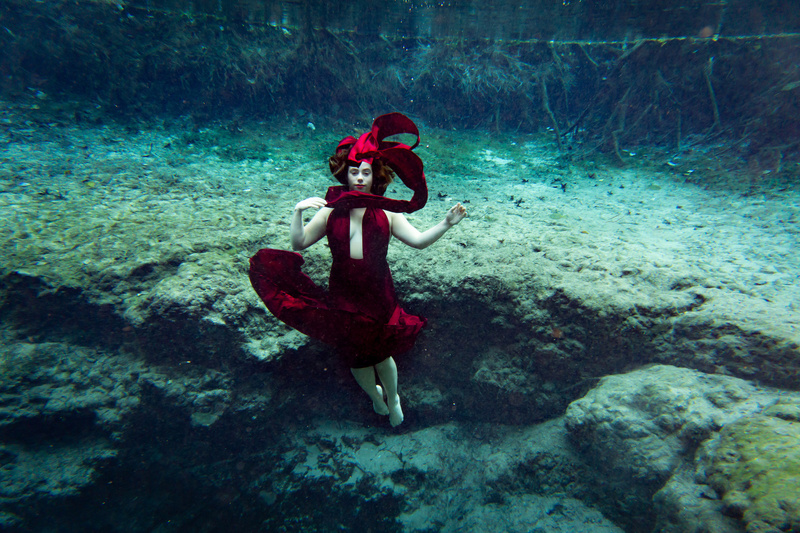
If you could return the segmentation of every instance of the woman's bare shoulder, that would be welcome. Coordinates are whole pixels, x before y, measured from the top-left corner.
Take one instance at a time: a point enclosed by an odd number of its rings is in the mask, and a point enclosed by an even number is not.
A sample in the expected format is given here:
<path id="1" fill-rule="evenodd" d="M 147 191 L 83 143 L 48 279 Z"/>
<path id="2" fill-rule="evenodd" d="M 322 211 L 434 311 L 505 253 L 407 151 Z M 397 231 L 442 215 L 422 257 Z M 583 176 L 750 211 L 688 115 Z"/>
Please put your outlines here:
<path id="1" fill-rule="evenodd" d="M 403 214 L 402 213 L 398 213 L 385 210 L 383 210 L 390 224 L 390 228 L 394 223 L 395 221 L 401 218 L 405 218 Z"/>

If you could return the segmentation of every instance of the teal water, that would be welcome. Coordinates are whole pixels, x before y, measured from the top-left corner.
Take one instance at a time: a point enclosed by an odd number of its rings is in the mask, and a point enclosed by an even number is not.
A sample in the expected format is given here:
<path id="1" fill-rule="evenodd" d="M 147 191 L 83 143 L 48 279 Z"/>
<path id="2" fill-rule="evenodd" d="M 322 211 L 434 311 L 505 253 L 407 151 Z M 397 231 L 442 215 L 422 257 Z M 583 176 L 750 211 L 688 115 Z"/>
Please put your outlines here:
<path id="1" fill-rule="evenodd" d="M 0 270 L 0 524 L 8 531 L 738 531 L 798 524 L 791 502 L 797 455 L 798 250 L 796 9 L 787 3 L 639 3 L 535 2 L 486 6 L 469 3 L 304 4 L 300 3 L 11 3 L 2 4 L 0 215 L 3 221 Z M 425 251 L 392 242 L 388 257 L 402 306 L 430 320 L 414 349 L 397 360 L 405 421 L 392 429 L 328 348 L 282 325 L 267 313 L 247 279 L 248 259 L 261 247 L 288 249 L 291 209 L 303 198 L 322 195 L 332 183 L 326 160 L 341 137 L 365 131 L 376 114 L 405 111 L 417 122 L 431 199 L 407 219 L 421 230 L 437 224 L 457 201 L 467 207 L 468 217 Z M 304 272 L 324 287 L 331 259 L 323 241 L 303 252 Z M 386 194 L 406 200 L 411 194 L 396 182 Z"/>

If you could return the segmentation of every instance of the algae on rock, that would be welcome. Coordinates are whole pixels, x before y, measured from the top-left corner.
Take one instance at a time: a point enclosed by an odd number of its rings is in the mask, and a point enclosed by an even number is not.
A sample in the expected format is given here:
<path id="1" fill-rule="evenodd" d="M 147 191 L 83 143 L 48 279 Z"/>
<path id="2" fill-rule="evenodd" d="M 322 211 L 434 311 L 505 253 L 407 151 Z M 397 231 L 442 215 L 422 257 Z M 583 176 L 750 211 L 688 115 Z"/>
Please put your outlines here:
<path id="1" fill-rule="evenodd" d="M 721 494 L 728 513 L 742 518 L 747 525 L 747 531 L 800 531 L 800 452 L 800 402 L 788 403 L 780 402 L 758 414 L 743 418 L 724 427 L 717 438 L 707 445 L 704 460 L 708 482 Z"/>

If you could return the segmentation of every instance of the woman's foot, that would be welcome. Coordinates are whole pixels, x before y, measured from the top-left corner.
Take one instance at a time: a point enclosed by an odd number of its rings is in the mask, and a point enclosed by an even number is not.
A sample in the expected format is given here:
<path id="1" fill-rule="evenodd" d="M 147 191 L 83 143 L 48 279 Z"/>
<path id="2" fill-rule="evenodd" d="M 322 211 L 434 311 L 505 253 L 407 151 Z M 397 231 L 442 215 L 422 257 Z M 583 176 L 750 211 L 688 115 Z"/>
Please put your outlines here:
<path id="1" fill-rule="evenodd" d="M 380 415 L 386 415 L 390 414 L 390 410 L 383 398 L 383 391 L 382 386 L 376 385 L 377 393 L 377 397 L 373 399 L 373 407 L 376 413 Z"/>
<path id="2" fill-rule="evenodd" d="M 404 417 L 401 406 L 400 401 L 399 395 L 395 395 L 393 399 L 388 399 L 387 407 L 391 425 L 395 427 L 402 423 L 404 419 Z"/>

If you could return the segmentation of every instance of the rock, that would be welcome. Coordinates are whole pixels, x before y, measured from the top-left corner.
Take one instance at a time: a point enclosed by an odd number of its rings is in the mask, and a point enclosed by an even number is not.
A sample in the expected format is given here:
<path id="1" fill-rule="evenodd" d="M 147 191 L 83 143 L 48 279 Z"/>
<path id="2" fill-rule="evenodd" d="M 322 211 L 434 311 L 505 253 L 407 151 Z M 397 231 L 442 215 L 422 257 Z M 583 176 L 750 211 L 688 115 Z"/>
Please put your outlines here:
<path id="1" fill-rule="evenodd" d="M 625 374 L 607 377 L 583 398 L 572 403 L 566 412 L 565 423 L 572 440 L 592 465 L 605 472 L 611 485 L 630 499 L 642 522 L 661 531 L 737 532 L 758 529 L 758 524 L 796 524 L 797 510 L 791 495 L 799 494 L 797 444 L 798 440 L 797 403 L 778 400 L 787 395 L 800 401 L 800 395 L 764 389 L 738 378 L 706 374 L 692 370 L 667 366 L 653 366 Z M 620 514 L 632 511 L 620 507 Z"/>
<path id="2" fill-rule="evenodd" d="M 707 481 L 721 496 L 726 514 L 742 519 L 749 531 L 800 531 L 800 415 L 800 399 L 784 399 L 760 413 L 747 416 L 725 426 L 715 437 L 704 444 L 701 455 L 701 461 Z"/>
<path id="3" fill-rule="evenodd" d="M 117 422 L 139 403 L 136 397 L 136 383 L 141 374 L 148 372 L 142 362 L 133 357 L 124 355 L 111 355 L 103 351 L 60 343 L 9 342 L 0 351 L 0 428 L 7 432 L 16 425 L 23 424 L 39 419 L 56 419 L 66 417 L 78 417 L 87 419 L 91 425 L 96 421 L 103 431 L 112 432 L 118 429 Z"/>
<path id="4" fill-rule="evenodd" d="M 268 521 L 286 520 L 287 509 L 298 515 L 311 515 L 320 504 L 308 501 L 308 495 L 324 487 L 326 504 L 339 508 L 357 496 L 362 507 L 382 505 L 381 514 L 392 516 L 392 524 L 383 529 L 390 530 L 399 525 L 403 531 L 473 531 L 496 530 L 501 523 L 504 531 L 530 531 L 538 527 L 548 531 L 622 531 L 597 509 L 582 501 L 595 481 L 571 450 L 561 419 L 528 428 L 516 428 L 491 424 L 475 426 L 471 432 L 455 423 L 434 426 L 404 434 L 388 434 L 350 424 L 321 421 L 301 438 L 295 434 L 285 453 L 277 460 L 273 473 L 256 481 L 256 488 L 283 512 Z M 358 521 L 357 510 L 343 511 L 338 520 L 345 525 Z"/>
<path id="5" fill-rule="evenodd" d="M 499 503 L 490 502 L 484 505 L 464 506 L 458 519 L 443 525 L 438 531 L 444 532 L 481 531 L 570 533 L 574 532 L 589 533 L 623 533 L 622 529 L 610 522 L 598 511 L 587 506 L 579 500 L 563 497 L 542 496 L 533 494 L 510 495 L 505 502 Z M 431 531 L 431 524 L 437 524 L 436 518 L 440 516 L 440 509 L 425 506 L 412 517 L 407 518 L 403 521 L 404 531 L 413 532 Z"/>
<path id="6" fill-rule="evenodd" d="M 3 496 L 2 514 L 12 516 L 16 505 L 31 505 L 31 500 L 43 500 L 75 495 L 94 482 L 99 470 L 118 454 L 114 441 L 120 435 L 122 417 L 138 405 L 138 399 L 130 394 L 139 367 L 136 362 L 124 357 L 109 357 L 96 350 L 56 343 L 9 342 L 0 349 L 0 459 L 3 466 L 0 478 L 0 492 Z"/>
<path id="7" fill-rule="evenodd" d="M 566 424 L 574 440 L 598 465 L 617 476 L 641 483 L 661 484 L 666 481 L 680 462 L 683 455 L 691 452 L 714 431 L 718 430 L 725 423 L 758 410 L 770 396 L 744 380 L 724 376 L 708 375 L 692 370 L 662 365 L 658 365 L 629 373 L 603 378 L 598 386 L 581 399 L 570 404 L 566 416 Z"/>
<path id="8" fill-rule="evenodd" d="M 3 499 L 0 505 L 0 524 L 10 523 L 16 514 L 32 513 L 37 504 L 79 494 L 94 483 L 101 469 L 109 467 L 125 445 L 133 414 L 139 409 L 145 393 L 156 393 L 169 401 L 171 417 L 199 426 L 211 426 L 228 410 L 230 401 L 230 378 L 220 372 L 204 368 L 191 368 L 187 365 L 165 370 L 147 365 L 143 358 L 121 351 L 112 351 L 54 342 L 34 343 L 5 339 L 0 349 L 0 462 L 2 466 L 0 489 Z"/>
<path id="9" fill-rule="evenodd" d="M 698 479 L 692 464 L 686 460 L 675 472 L 665 485 L 653 497 L 654 508 L 653 513 L 657 520 L 653 530 L 662 533 L 744 533 L 743 523 L 735 517 L 727 515 L 716 491 Z"/>

